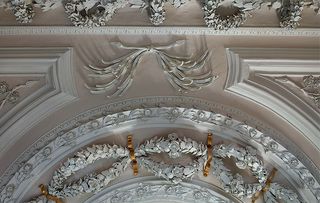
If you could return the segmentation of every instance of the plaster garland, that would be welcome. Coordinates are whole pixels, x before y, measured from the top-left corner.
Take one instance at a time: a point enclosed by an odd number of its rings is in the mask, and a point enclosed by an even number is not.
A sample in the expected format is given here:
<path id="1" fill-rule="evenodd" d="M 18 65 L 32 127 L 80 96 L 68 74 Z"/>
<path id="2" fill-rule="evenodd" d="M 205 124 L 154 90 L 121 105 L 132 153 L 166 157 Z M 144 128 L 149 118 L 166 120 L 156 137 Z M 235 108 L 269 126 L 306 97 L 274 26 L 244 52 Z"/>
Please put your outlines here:
<path id="1" fill-rule="evenodd" d="M 126 55 L 109 62 L 102 60 L 102 64 L 107 65 L 103 68 L 98 68 L 91 65 L 84 67 L 92 73 L 87 75 L 99 84 L 92 85 L 86 84 L 91 93 L 96 94 L 107 93 L 108 96 L 122 95 L 130 86 L 133 80 L 134 74 L 139 64 L 141 59 L 145 54 L 150 53 L 155 54 L 170 84 L 177 90 L 181 92 L 193 91 L 200 90 L 202 87 L 207 86 L 212 83 L 218 76 L 213 76 L 212 72 L 210 68 L 205 69 L 205 64 L 209 56 L 209 52 L 207 51 L 198 58 L 199 59 L 194 60 L 190 57 L 181 57 L 170 55 L 164 51 L 184 44 L 185 40 L 181 40 L 166 46 L 152 46 L 133 47 L 124 45 L 118 41 L 111 44 L 119 48 L 133 51 Z M 97 81 L 102 79 L 102 82 Z"/>
<path id="2" fill-rule="evenodd" d="M 73 197 L 83 193 L 99 192 L 104 187 L 108 185 L 110 181 L 120 176 L 122 172 L 126 169 L 130 161 L 129 153 L 128 149 L 115 145 L 94 145 L 75 154 L 73 158 L 69 159 L 55 172 L 48 188 L 49 194 L 62 198 Z M 197 173 L 202 171 L 205 164 L 207 146 L 187 138 L 180 138 L 174 133 L 168 135 L 168 138 L 151 139 L 144 144 L 138 147 L 135 154 L 139 164 L 155 175 L 163 178 L 175 184 L 179 183 L 184 179 L 190 179 Z M 262 163 L 258 158 L 253 148 L 244 148 L 236 146 L 225 146 L 224 144 L 215 146 L 212 152 L 215 157 L 213 175 L 217 175 L 222 183 L 225 191 L 240 198 L 249 198 L 258 191 L 262 189 L 261 184 L 265 184 L 267 172 Z M 64 183 L 71 175 L 93 163 L 97 160 L 103 158 L 112 158 L 120 159 L 120 161 L 114 163 L 112 167 L 98 174 L 90 174 L 72 183 L 65 185 Z M 224 165 L 221 159 L 227 157 L 236 157 L 236 166 L 242 169 L 248 167 L 253 174 L 258 180 L 260 184 L 245 184 L 242 179 L 242 176 L 238 174 L 234 176 L 230 172 Z M 199 158 L 186 166 L 171 164 L 157 163 L 147 156 L 154 153 L 162 153 L 164 152 L 168 153 L 169 157 L 173 159 L 180 157 L 183 153 L 188 154 L 192 154 Z M 300 202 L 297 195 L 290 190 L 285 189 L 277 184 L 272 187 L 274 188 L 268 192 L 273 195 L 273 201 L 279 198 L 288 202 Z"/>
<path id="3" fill-rule="evenodd" d="M 87 123 L 81 125 L 77 124 L 74 130 L 64 133 L 64 132 L 57 137 L 54 142 L 45 142 L 50 144 L 44 149 L 53 148 L 56 150 L 60 148 L 69 146 L 85 134 L 100 128 L 106 125 L 108 126 L 119 125 L 123 122 L 127 122 L 128 120 L 145 118 L 144 120 L 159 116 L 173 122 L 178 119 L 185 119 L 203 124 L 207 123 L 224 126 L 224 128 L 232 128 L 241 135 L 244 139 L 251 140 L 262 146 L 266 152 L 273 154 L 280 158 L 289 169 L 298 174 L 306 185 L 313 193 L 317 199 L 320 199 L 320 190 L 319 185 L 316 181 L 313 176 L 303 164 L 293 155 L 285 149 L 285 148 L 270 137 L 247 125 L 218 114 L 208 112 L 201 110 L 196 110 L 181 108 L 167 108 L 161 107 L 155 109 L 150 108 L 130 111 L 130 114 L 122 113 L 116 113 L 114 117 L 110 115 L 104 124 L 100 119 L 95 119 L 88 122 L 87 121 L 88 112 L 84 115 L 76 119 L 77 122 L 71 122 L 75 124 L 84 119 L 85 119 Z M 21 172 L 17 172 L 9 183 L 1 190 L 1 195 L 6 201 L 12 201 L 12 199 L 19 186 L 15 184 L 15 179 Z M 93 111 L 100 114 L 105 111 L 107 110 L 101 107 Z M 27 162 L 32 164 L 33 168 L 37 167 L 33 157 Z M 192 104 L 202 104 L 201 100 L 192 99 Z M 186 106 L 188 102 L 182 98 L 178 99 L 180 103 L 184 101 Z M 144 101 L 145 104 L 152 102 L 151 97 L 148 101 Z M 57 145 L 56 146 L 57 140 L 62 140 L 61 144 Z M 171 102 L 175 101 L 174 97 L 169 99 Z M 37 155 L 44 152 L 41 149 L 41 151 L 35 154 Z M 20 167 L 26 164 L 22 162 L 19 166 Z M 160 107 L 160 100 L 156 100 Z M 43 160 L 44 162 L 49 159 L 48 158 Z M 88 129 L 84 131 L 79 129 Z M 59 128 L 59 132 L 61 132 L 61 128 Z M 33 152 L 37 152 L 34 149 Z"/>
<path id="4" fill-rule="evenodd" d="M 240 7 L 236 4 L 233 5 L 238 8 L 238 12 L 234 14 L 226 17 L 221 16 L 221 14 L 217 13 L 217 9 L 218 9 L 220 5 L 224 0 L 204 0 L 203 3 L 204 19 L 208 27 L 213 28 L 217 30 L 225 30 L 230 28 L 234 28 L 238 27 L 245 22 L 247 16 L 247 12 L 245 12 L 249 9 L 245 7 Z"/>
<path id="5" fill-rule="evenodd" d="M 18 102 L 20 98 L 20 96 L 18 90 L 23 88 L 27 88 L 30 87 L 36 83 L 38 82 L 36 81 L 28 81 L 23 84 L 19 85 L 17 85 L 13 88 L 10 89 L 8 83 L 4 81 L 1 81 L 0 84 L 0 111 L 6 103 L 9 103 L 14 104 Z"/>
<path id="6" fill-rule="evenodd" d="M 16 17 L 16 20 L 21 23 L 30 23 L 35 14 L 33 7 L 40 7 L 44 12 L 58 7 L 63 4 L 68 17 L 75 26 L 87 26 L 91 27 L 96 26 L 104 26 L 113 16 L 117 10 L 129 5 L 134 8 L 148 8 L 148 12 L 151 23 L 158 25 L 162 23 L 165 19 L 164 3 L 170 2 L 176 9 L 187 2 L 184 0 L 117 0 L 112 1 L 98 0 L 69 0 L 65 2 L 58 0 L 39 0 L 33 1 L 25 0 L 4 0 L 4 3 L 0 4 L 0 7 L 5 7 L 11 10 Z M 276 0 L 233 0 L 231 5 L 239 10 L 235 13 L 225 17 L 217 10 L 225 0 L 204 0 L 200 3 L 203 3 L 204 19 L 208 27 L 212 27 L 214 29 L 227 29 L 240 26 L 245 21 L 249 11 L 250 11 L 260 8 L 262 4 L 270 5 L 276 9 L 279 14 L 280 22 L 280 27 L 295 28 L 298 26 L 301 19 L 301 12 L 304 6 L 310 6 L 314 8 L 315 12 L 319 13 L 319 0 L 308 0 L 304 2 L 297 0 L 290 0 L 286 1 Z"/>

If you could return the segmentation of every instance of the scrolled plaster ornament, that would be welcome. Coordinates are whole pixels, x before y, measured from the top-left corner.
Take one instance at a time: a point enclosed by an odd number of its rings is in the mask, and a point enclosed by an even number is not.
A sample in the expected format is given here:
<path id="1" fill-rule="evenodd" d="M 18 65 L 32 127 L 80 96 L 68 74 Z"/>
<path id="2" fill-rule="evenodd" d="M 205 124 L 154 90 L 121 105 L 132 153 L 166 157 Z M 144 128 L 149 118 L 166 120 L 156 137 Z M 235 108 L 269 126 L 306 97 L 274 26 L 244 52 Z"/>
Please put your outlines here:
<path id="1" fill-rule="evenodd" d="M 102 82 L 92 86 L 86 83 L 86 87 L 94 94 L 108 93 L 108 96 L 120 95 L 130 87 L 136 70 L 142 57 L 147 53 L 151 53 L 155 54 L 171 85 L 179 91 L 183 92 L 200 90 L 201 88 L 210 84 L 217 78 L 217 76 L 213 76 L 212 71 L 205 68 L 205 63 L 209 56 L 209 52 L 207 51 L 198 58 L 199 59 L 194 60 L 190 57 L 180 57 L 171 55 L 165 52 L 165 50 L 184 44 L 183 39 L 172 44 L 165 46 L 158 46 L 136 47 L 126 46 L 119 42 L 111 43 L 116 47 L 129 50 L 135 50 L 124 56 L 109 62 L 103 61 L 101 62 L 107 66 L 103 68 L 98 68 L 91 65 L 84 67 L 88 70 L 93 73 L 88 75 L 90 78 L 103 80 Z"/>

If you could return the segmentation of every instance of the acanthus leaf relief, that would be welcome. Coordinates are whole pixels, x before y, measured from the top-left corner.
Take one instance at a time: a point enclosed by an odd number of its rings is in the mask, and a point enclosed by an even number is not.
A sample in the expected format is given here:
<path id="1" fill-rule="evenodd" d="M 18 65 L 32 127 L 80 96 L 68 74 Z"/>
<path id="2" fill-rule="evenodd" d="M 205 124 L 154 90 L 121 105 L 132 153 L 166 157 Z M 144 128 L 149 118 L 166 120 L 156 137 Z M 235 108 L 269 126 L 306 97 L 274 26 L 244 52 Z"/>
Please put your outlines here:
<path id="1" fill-rule="evenodd" d="M 21 23 L 30 23 L 35 15 L 34 7 L 39 7 L 44 12 L 63 6 L 68 17 L 74 26 L 85 26 L 89 27 L 100 26 L 105 26 L 118 10 L 125 7 L 129 7 L 134 9 L 138 8 L 143 9 L 147 8 L 147 12 L 150 20 L 153 25 L 159 25 L 164 22 L 166 17 L 165 4 L 171 4 L 177 9 L 188 3 L 188 1 L 180 0 L 111 0 L 69 0 L 65 1 L 57 0 L 37 0 L 33 1 L 25 0 L 4 0 L 0 3 L 0 7 L 4 7 L 12 12 L 15 16 L 17 21 Z M 208 27 L 219 30 L 238 27 L 246 21 L 251 12 L 261 8 L 262 5 L 266 5 L 277 11 L 281 27 L 290 28 L 297 28 L 302 17 L 302 11 L 304 7 L 312 7 L 317 15 L 319 12 L 320 0 L 308 0 L 304 1 L 296 0 L 235 0 L 230 1 L 233 8 L 236 8 L 234 13 L 225 16 L 219 10 L 227 0 L 201 0 L 197 2 L 203 7 L 203 18 Z"/>

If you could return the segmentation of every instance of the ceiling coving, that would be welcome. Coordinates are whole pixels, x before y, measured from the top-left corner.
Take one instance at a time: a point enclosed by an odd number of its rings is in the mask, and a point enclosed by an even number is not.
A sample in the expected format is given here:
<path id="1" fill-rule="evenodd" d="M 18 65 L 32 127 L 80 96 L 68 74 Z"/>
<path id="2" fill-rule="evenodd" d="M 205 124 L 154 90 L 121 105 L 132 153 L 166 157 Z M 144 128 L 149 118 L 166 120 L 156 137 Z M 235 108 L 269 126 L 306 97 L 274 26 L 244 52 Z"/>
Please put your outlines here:
<path id="1" fill-rule="evenodd" d="M 155 25 L 159 25 L 163 23 L 166 17 L 165 4 L 169 3 L 176 8 L 179 8 L 188 2 L 184 0 L 175 0 L 171 1 L 161 0 L 68 0 L 64 1 L 58 0 L 37 0 L 33 1 L 17 0 L 1 0 L 0 7 L 4 7 L 10 10 L 16 16 L 16 20 L 21 23 L 30 23 L 35 15 L 34 7 L 39 7 L 45 12 L 63 6 L 68 17 L 75 26 L 86 26 L 90 27 L 97 26 L 104 26 L 111 19 L 118 9 L 126 7 L 137 8 L 147 10 L 151 23 Z M 304 1 L 296 0 L 213 0 L 204 0 L 199 2 L 202 6 L 204 22 L 210 27 L 217 30 L 223 30 L 238 27 L 245 22 L 250 13 L 260 8 L 264 4 L 277 11 L 281 27 L 290 28 L 297 28 L 302 17 L 302 12 L 304 7 L 309 6 L 313 8 L 316 13 L 319 13 L 320 0 L 308 0 Z M 229 7 L 233 11 L 232 14 L 226 14 L 220 10 L 221 7 Z"/>

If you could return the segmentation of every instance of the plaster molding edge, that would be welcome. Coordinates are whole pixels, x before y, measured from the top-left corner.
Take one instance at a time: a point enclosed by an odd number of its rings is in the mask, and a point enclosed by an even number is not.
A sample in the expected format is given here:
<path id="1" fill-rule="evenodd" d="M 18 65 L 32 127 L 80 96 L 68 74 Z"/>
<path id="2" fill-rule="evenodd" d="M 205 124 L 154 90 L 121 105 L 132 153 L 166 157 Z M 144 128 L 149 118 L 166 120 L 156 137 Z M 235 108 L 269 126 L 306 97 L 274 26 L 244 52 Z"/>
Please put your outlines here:
<path id="1" fill-rule="evenodd" d="M 89 130 L 100 130 L 102 126 L 100 125 L 99 124 L 97 129 L 89 127 L 89 128 L 84 126 L 90 125 L 89 126 L 93 125 L 96 126 L 97 122 L 96 121 L 97 116 L 93 120 L 91 119 L 86 119 L 82 122 L 76 122 L 79 124 L 83 124 L 83 126 L 78 126 L 77 129 L 73 129 L 72 132 L 76 132 L 87 136 L 79 136 L 81 137 L 75 136 L 70 136 L 71 131 L 67 130 L 65 131 L 61 131 L 61 127 L 57 138 L 61 140 L 62 136 L 64 138 L 62 139 L 69 138 L 67 137 L 78 139 L 78 138 L 82 139 L 85 139 L 85 137 L 92 139 L 93 139 L 93 136 L 86 131 Z M 169 97 L 165 98 L 160 98 L 152 100 L 152 98 L 141 98 L 141 103 L 148 106 L 153 102 L 158 102 L 167 100 L 173 102 L 175 101 L 181 104 L 185 102 L 187 102 L 187 99 L 191 100 L 187 103 L 192 103 L 196 102 L 200 105 L 208 105 L 209 109 L 210 109 L 209 105 L 212 104 L 212 107 L 217 106 L 216 104 L 213 104 L 207 101 L 193 98 L 170 97 Z M 124 120 L 121 119 L 121 115 L 125 115 L 120 110 L 120 113 L 116 114 L 115 119 L 113 122 L 117 123 L 118 122 L 126 122 L 126 119 Z M 115 103 L 107 105 L 107 106 L 115 108 L 116 107 L 120 107 L 127 106 L 125 102 L 126 101 L 123 101 L 117 104 L 121 106 L 115 106 Z M 303 154 L 303 158 L 298 156 L 296 157 L 300 160 L 304 162 L 309 161 L 307 157 Z M 102 106 L 99 108 L 95 108 L 96 111 L 102 113 L 106 112 L 106 108 L 104 110 Z M 249 131 L 244 132 L 240 131 L 238 132 L 244 136 L 250 136 L 246 133 L 251 133 L 250 129 L 246 129 Z M 38 148 L 34 150 L 29 151 L 33 153 L 38 153 L 38 155 L 42 153 L 42 151 L 37 151 Z M 142 107 L 139 111 L 146 113 L 144 110 L 147 107 Z M 70 148 L 68 146 L 62 147 L 69 152 Z M 133 102 L 130 104 L 134 104 L 139 100 L 127 100 Z M 306 166 L 314 171 L 313 166 L 309 165 Z M 137 112 L 133 113 L 135 114 L 129 114 L 133 116 L 132 118 L 136 118 L 135 116 Z M 97 120 L 101 120 L 99 123 L 101 123 L 104 116 L 103 116 Z M 283 144 L 290 145 L 290 140 Z M 313 173 L 315 174 L 313 175 L 317 176 L 319 172 L 319 171 Z M 49 167 L 48 163 L 44 163 L 46 164 L 42 166 Z M 199 113 L 204 111 L 198 110 L 194 110 Z M 202 123 L 205 121 L 201 119 L 198 122 Z M 239 123 L 240 126 L 246 126 L 246 124 L 243 124 Z M 54 153 L 55 153 L 59 150 L 55 149 L 53 149 Z M 126 118 L 130 120 L 131 117 L 124 116 Z M 159 113 L 159 112 L 156 108 L 154 112 Z M 41 144 L 37 146 L 36 145 L 37 148 L 42 144 L 38 142 L 37 144 Z M 55 141 L 54 142 L 53 140 L 51 144 L 55 145 Z M 131 109 L 134 109 L 134 106 L 130 106 Z M 178 109 L 176 108 L 170 108 L 167 110 L 174 109 Z M 299 151 L 300 155 L 304 153 L 303 152 Z M 87 111 L 85 116 L 89 116 Z M 234 126 L 239 126 L 235 122 Z M 72 142 L 67 142 L 67 144 L 72 144 Z M 224 117 L 225 118 L 227 117 L 223 116 L 222 116 L 222 122 Z M 21 164 L 20 167 L 24 166 L 26 165 Z M 171 120 L 171 116 L 167 118 Z M 211 112 L 214 110 L 212 109 L 209 111 Z M 110 113 L 106 115 L 114 116 L 109 115 L 112 113 Z M 111 124 L 109 123 L 108 125 L 112 125 L 112 121 Z M 95 132 L 94 135 L 98 135 Z M 270 136 L 267 133 L 266 136 Z M 294 150 L 292 151 L 296 152 L 298 151 Z M 140 115 L 145 115 L 143 114 L 137 114 Z M 149 110 L 145 110 L 147 111 L 151 110 L 150 108 Z M 77 142 L 79 146 L 80 143 Z M 195 115 L 199 115 L 201 114 L 197 114 Z M 45 170 L 41 170 L 39 171 L 43 171 Z M 34 173 L 32 174 L 36 174 L 38 173 Z M 291 147 L 294 146 L 293 144 Z M 278 149 L 281 151 L 283 150 Z M 21 187 L 24 189 L 26 188 Z M 117 125 L 114 126 L 117 127 Z M 284 139 L 284 137 L 281 138 Z M 173 111 L 168 111 L 171 112 Z M 138 118 L 139 120 L 139 115 Z M 62 126 L 65 127 L 67 126 Z M 62 156 L 57 156 L 60 157 Z"/>
<path id="2" fill-rule="evenodd" d="M 281 28 L 244 27 L 230 29 L 228 30 L 215 30 L 211 28 L 202 27 L 198 26 L 172 26 L 164 27 L 142 26 L 114 26 L 94 27 L 89 29 L 85 28 L 70 26 L 0 26 L 0 35 L 4 36 L 6 35 L 10 36 L 23 35 L 85 35 L 89 34 L 92 35 L 202 35 L 225 36 L 291 36 L 316 37 L 320 37 L 320 28 L 300 28 L 293 30 L 288 30 Z"/>
<path id="3" fill-rule="evenodd" d="M 320 72 L 315 66 L 319 63 L 320 65 L 320 59 L 316 49 L 291 49 L 271 48 L 267 49 L 257 48 L 227 48 L 228 74 L 224 89 L 229 92 L 245 97 L 273 111 L 293 126 L 307 138 L 307 140 L 315 146 L 318 151 L 320 151 L 320 139 L 318 136 L 320 129 L 317 125 L 319 115 L 316 110 L 314 110 L 305 102 L 301 102 L 297 103 L 282 95 L 278 92 L 274 92 L 273 86 L 268 86 L 255 78 L 261 73 L 267 74 L 269 69 L 270 73 L 277 75 L 308 74 L 319 74 Z M 313 115 L 306 114 L 301 110 L 305 108 L 309 109 Z M 278 68 L 283 65 L 291 66 L 294 68 L 285 69 Z M 273 85 L 277 88 L 282 88 L 281 91 L 289 91 L 278 85 Z M 274 73 L 275 69 L 271 68 L 274 66 L 278 66 L 276 72 Z M 306 63 L 312 67 L 302 67 Z M 269 95 L 268 100 L 264 100 L 264 98 Z M 275 82 L 268 81 L 273 84 Z"/>
<path id="4" fill-rule="evenodd" d="M 37 98 L 27 105 L 23 110 L 23 114 L 18 114 L 6 121 L 0 129 L 3 132 L 0 137 L 0 157 L 5 156 L 5 152 L 22 136 L 35 125 L 50 114 L 73 101 L 77 100 L 78 96 L 73 75 L 72 52 L 72 48 L 56 47 L 58 48 L 5 48 L 0 50 L 4 52 L 1 57 L 16 58 L 20 58 L 33 59 L 47 60 L 50 67 L 47 74 L 51 81 L 54 89 L 47 91 L 39 98 Z"/>
<path id="5" fill-rule="evenodd" d="M 165 185 L 170 186 L 166 181 L 150 176 L 151 177 L 146 176 L 142 177 L 139 177 L 117 183 L 106 188 L 84 201 L 84 203 L 97 202 L 101 203 L 107 200 L 111 200 L 119 194 L 127 193 L 127 190 L 131 190 L 133 189 L 137 192 L 143 186 L 154 186 Z M 174 187 L 188 188 L 194 190 L 194 192 L 206 192 L 203 194 L 210 194 L 211 196 L 215 196 L 219 199 L 229 203 L 240 203 L 241 201 L 233 196 L 227 193 L 223 190 L 215 185 L 209 184 L 203 181 L 197 180 L 189 180 L 191 181 L 179 183 L 181 185 L 171 185 Z M 171 190 L 167 192 L 167 194 L 163 193 L 159 194 L 164 196 L 171 195 L 174 197 L 180 197 L 179 194 L 175 193 L 175 190 Z M 197 196 L 194 196 L 189 199 L 189 201 L 194 202 L 200 201 L 200 198 L 198 200 Z M 142 193 L 142 199 L 149 195 L 146 193 Z M 202 197 L 199 193 L 200 197 Z M 196 195 L 196 193 L 193 194 Z M 112 202 L 114 201 L 109 201 Z"/>

